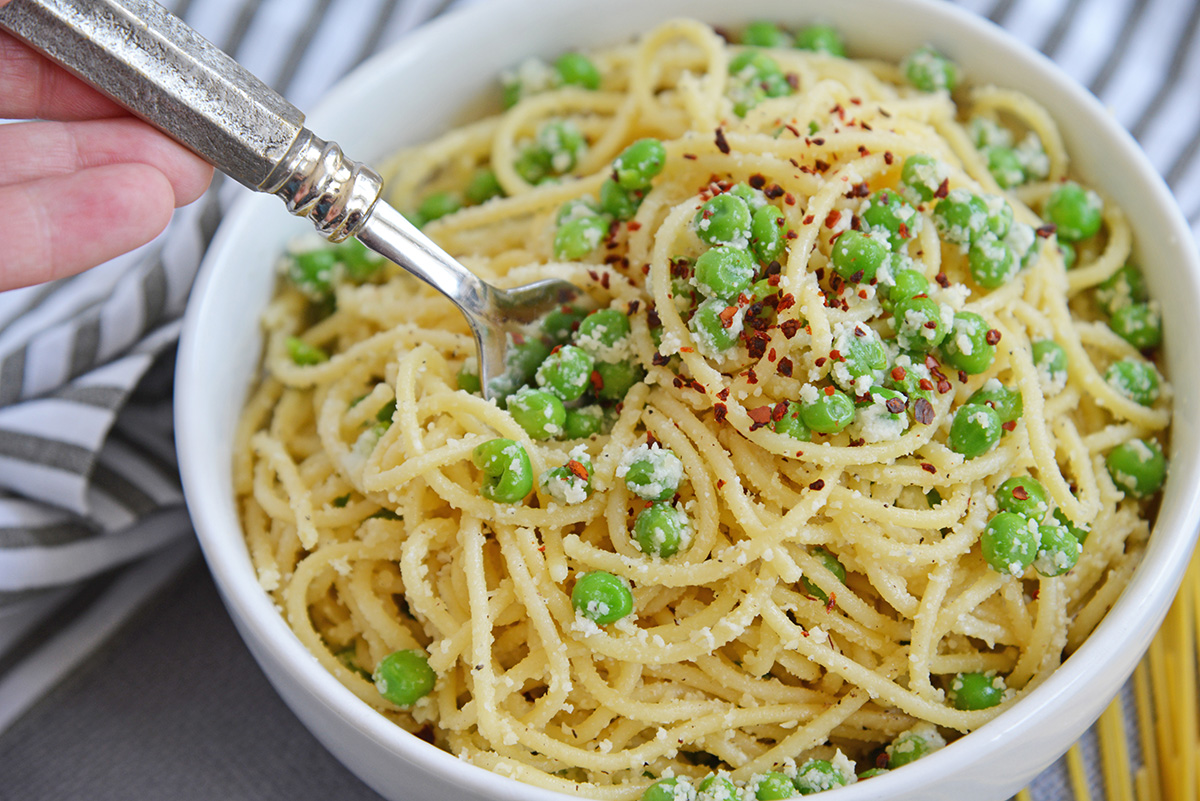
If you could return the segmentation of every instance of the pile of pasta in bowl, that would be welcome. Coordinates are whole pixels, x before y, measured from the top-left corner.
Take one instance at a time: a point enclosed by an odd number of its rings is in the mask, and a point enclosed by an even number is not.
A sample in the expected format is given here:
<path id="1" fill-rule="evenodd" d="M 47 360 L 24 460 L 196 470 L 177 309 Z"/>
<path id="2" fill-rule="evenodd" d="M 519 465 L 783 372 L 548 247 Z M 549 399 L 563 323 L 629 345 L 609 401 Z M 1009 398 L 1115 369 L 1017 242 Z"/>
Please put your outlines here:
<path id="1" fill-rule="evenodd" d="M 733 33 L 675 19 L 624 46 L 521 63 L 499 78 L 505 110 L 397 155 L 387 174 L 387 197 L 464 265 L 501 287 L 560 277 L 581 286 L 591 301 L 561 308 L 510 348 L 509 381 L 482 394 L 471 334 L 451 303 L 357 245 L 299 242 L 281 260 L 280 290 L 263 317 L 268 340 L 263 377 L 243 411 L 233 481 L 256 573 L 299 638 L 348 689 L 398 724 L 468 761 L 526 782 L 600 799 L 780 799 L 839 787 L 904 766 L 985 723 L 1044 680 L 1104 617 L 1140 560 L 1165 472 L 1171 388 L 1154 363 L 1162 322 L 1130 257 L 1132 238 L 1119 206 L 1076 181 L 1050 113 L 1021 94 L 989 86 L 967 87 L 954 64 L 929 47 L 896 64 L 846 58 L 838 32 L 819 24 L 792 30 L 764 21 Z"/>

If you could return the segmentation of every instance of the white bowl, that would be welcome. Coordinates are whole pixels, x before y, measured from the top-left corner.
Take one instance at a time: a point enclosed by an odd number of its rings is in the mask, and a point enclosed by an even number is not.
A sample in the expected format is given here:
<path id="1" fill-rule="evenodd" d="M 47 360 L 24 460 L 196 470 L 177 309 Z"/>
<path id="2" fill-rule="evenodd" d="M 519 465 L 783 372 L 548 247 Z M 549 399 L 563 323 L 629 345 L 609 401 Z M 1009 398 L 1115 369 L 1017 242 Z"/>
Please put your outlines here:
<path id="1" fill-rule="evenodd" d="M 1092 97 L 1043 58 L 986 22 L 947 4 L 920 0 L 760 0 L 740 4 L 725 0 L 497 0 L 439 19 L 359 69 L 332 92 L 309 120 L 316 134 L 339 141 L 352 158 L 378 163 L 397 147 L 429 139 L 464 119 L 464 111 L 495 90 L 497 72 L 530 55 L 552 56 L 566 49 L 620 43 L 669 16 L 692 16 L 727 27 L 762 17 L 786 22 L 827 21 L 845 33 L 851 53 L 898 60 L 920 44 L 931 43 L 957 60 L 973 83 L 993 82 L 1026 92 L 1052 111 L 1062 129 L 1076 172 L 1124 207 L 1136 236 L 1135 256 L 1164 312 L 1167 371 L 1176 388 L 1170 472 L 1150 547 L 1124 595 L 1084 645 L 1050 679 L 986 726 L 904 769 L 835 792 L 830 801 L 878 798 L 947 801 L 1005 799 L 1058 757 L 1096 718 L 1129 675 L 1155 632 L 1181 578 L 1197 530 L 1200 372 L 1187 348 L 1200 340 L 1200 268 L 1189 231 L 1160 178 L 1131 138 Z M 180 347 L 176 403 L 177 442 L 187 500 L 204 552 L 233 619 L 263 670 L 290 707 L 336 757 L 386 798 L 563 800 L 563 795 L 518 783 L 467 764 L 399 729 L 345 689 L 300 644 L 256 581 L 234 506 L 231 477 L 233 430 L 260 361 L 259 315 L 273 288 L 272 264 L 287 240 L 309 230 L 307 223 L 289 217 L 274 197 L 246 197 L 222 224 L 193 291 Z"/>

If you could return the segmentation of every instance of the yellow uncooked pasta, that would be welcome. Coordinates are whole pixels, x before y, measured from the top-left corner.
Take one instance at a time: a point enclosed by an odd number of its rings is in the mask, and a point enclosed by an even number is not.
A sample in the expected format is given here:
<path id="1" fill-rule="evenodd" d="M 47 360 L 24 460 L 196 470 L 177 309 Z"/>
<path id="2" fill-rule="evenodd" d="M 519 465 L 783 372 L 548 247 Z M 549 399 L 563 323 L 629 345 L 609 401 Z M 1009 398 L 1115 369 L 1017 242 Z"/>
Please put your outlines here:
<path id="1" fill-rule="evenodd" d="M 264 379 L 246 404 L 234 475 L 246 536 L 260 579 L 300 639 L 350 691 L 391 719 L 468 761 L 527 782 L 595 798 L 694 797 L 782 782 L 806 794 L 899 766 L 988 721 L 1045 679 L 1109 610 L 1145 548 L 1170 416 L 1170 387 L 1152 364 L 1158 314 L 1128 262 L 1133 241 L 1118 206 L 1076 185 L 1051 113 L 1012 91 L 924 86 L 938 57 L 920 53 L 902 67 L 793 48 L 740 47 L 697 21 L 666 22 L 631 45 L 513 68 L 508 110 L 397 155 L 388 173 L 388 197 L 473 271 L 503 287 L 555 276 L 582 286 L 599 312 L 570 308 L 514 346 L 517 393 L 495 403 L 478 392 L 472 337 L 448 300 L 353 247 L 298 248 L 283 259 L 285 278 L 266 315 Z"/>

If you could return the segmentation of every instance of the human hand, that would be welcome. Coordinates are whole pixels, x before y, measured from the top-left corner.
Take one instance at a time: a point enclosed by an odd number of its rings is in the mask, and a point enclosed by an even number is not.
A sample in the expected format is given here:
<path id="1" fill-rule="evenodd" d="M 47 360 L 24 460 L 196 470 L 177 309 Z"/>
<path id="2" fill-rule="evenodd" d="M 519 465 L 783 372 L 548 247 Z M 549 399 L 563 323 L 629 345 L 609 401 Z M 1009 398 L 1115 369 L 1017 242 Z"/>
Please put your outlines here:
<path id="1" fill-rule="evenodd" d="M 119 106 L 8 34 L 0 31 L 0 119 L 37 119 L 33 122 L 0 124 L 0 287 L 0 291 L 73 275 L 148 242 L 166 226 L 173 208 L 192 202 L 204 192 L 212 177 L 213 168 L 190 151 L 131 115 Z"/>

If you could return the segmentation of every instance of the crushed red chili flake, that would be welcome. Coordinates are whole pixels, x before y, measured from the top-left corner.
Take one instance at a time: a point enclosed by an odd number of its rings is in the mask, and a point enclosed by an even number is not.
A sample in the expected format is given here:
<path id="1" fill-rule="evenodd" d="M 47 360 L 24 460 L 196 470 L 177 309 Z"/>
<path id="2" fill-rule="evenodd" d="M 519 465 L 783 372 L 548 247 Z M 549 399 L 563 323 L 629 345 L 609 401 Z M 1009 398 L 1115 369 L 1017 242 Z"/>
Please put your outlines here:
<path id="1" fill-rule="evenodd" d="M 792 361 L 787 357 L 783 357 L 778 361 L 777 370 L 778 374 L 787 377 L 791 377 L 794 369 Z"/>
<path id="2" fill-rule="evenodd" d="M 865 330 L 860 326 L 856 325 L 854 329 L 854 336 L 861 338 L 866 336 Z"/>
<path id="3" fill-rule="evenodd" d="M 812 144 L 819 146 L 823 146 L 825 143 L 825 139 L 821 137 L 815 137 L 810 140 Z"/>
<path id="4" fill-rule="evenodd" d="M 785 293 L 780 296 L 777 306 L 777 311 L 782 312 L 790 308 L 795 305 L 795 297 L 790 293 Z"/>
<path id="5" fill-rule="evenodd" d="M 765 353 L 769 338 L 765 333 L 757 332 L 754 336 L 748 339 L 747 343 L 748 355 L 753 359 L 760 359 Z"/>
<path id="6" fill-rule="evenodd" d="M 587 467 L 578 461 L 572 459 L 567 462 L 565 466 L 571 473 L 582 480 L 587 480 L 589 476 Z"/>
<path id="7" fill-rule="evenodd" d="M 631 231 L 636 231 L 641 229 L 641 223 L 635 220 L 630 220 L 627 224 L 627 228 Z"/>
<path id="8" fill-rule="evenodd" d="M 824 357 L 818 357 L 814 362 L 815 366 L 822 367 L 828 360 Z"/>
<path id="9" fill-rule="evenodd" d="M 900 414 L 905 408 L 905 402 L 899 398 L 890 398 L 885 403 L 885 408 L 892 414 Z"/>
<path id="10" fill-rule="evenodd" d="M 714 418 L 717 423 L 724 423 L 727 417 L 727 406 L 723 403 L 716 403 L 714 406 Z"/>
<path id="11" fill-rule="evenodd" d="M 870 190 L 868 182 L 864 181 L 853 185 L 849 191 L 844 196 L 852 199 L 866 197 L 870 195 Z"/>
<path id="12" fill-rule="evenodd" d="M 818 479 L 809 484 L 809 489 L 816 491 L 819 491 L 823 489 L 825 485 L 824 479 Z"/>
<path id="13" fill-rule="evenodd" d="M 785 124 L 784 127 L 786 129 L 797 137 L 799 138 L 801 135 L 800 131 L 794 126 L 790 124 Z"/>
<path id="14" fill-rule="evenodd" d="M 931 403 L 925 398 L 918 398 L 914 405 L 914 417 L 916 421 L 924 425 L 929 425 L 934 421 L 935 415 L 934 409 Z"/>
<path id="15" fill-rule="evenodd" d="M 684 381 L 680 376 L 676 375 L 672 380 L 673 386 L 676 388 L 682 388 L 684 385 Z"/>
<path id="16" fill-rule="evenodd" d="M 661 319 L 655 308 L 649 308 L 647 314 L 647 322 L 652 327 L 658 327 L 662 325 Z"/>
<path id="17" fill-rule="evenodd" d="M 753 368 L 749 368 L 746 373 L 747 379 L 747 383 L 753 385 L 758 383 L 758 380 L 756 372 Z"/>
<path id="18" fill-rule="evenodd" d="M 857 231 L 861 231 L 863 224 L 861 218 L 857 215 L 852 216 L 850 226 L 852 230 Z"/>
<path id="19" fill-rule="evenodd" d="M 784 237 L 790 240 L 796 239 L 798 236 L 797 231 L 790 229 L 785 232 Z"/>
<path id="20" fill-rule="evenodd" d="M 719 126 L 715 132 L 715 142 L 716 146 L 722 153 L 727 155 L 732 151 L 726 139 L 723 129 Z"/>
<path id="21" fill-rule="evenodd" d="M 936 474 L 937 470 L 932 464 L 926 462 L 922 462 L 920 466 L 925 471 L 931 474 Z"/>
<path id="22" fill-rule="evenodd" d="M 824 226 L 831 229 L 838 224 L 841 218 L 841 211 L 837 209 L 832 209 L 827 215 L 824 222 Z"/>
<path id="23" fill-rule="evenodd" d="M 644 275 L 648 275 L 648 274 L 650 270 L 650 266 L 648 263 L 642 265 L 641 270 Z"/>
<path id="24" fill-rule="evenodd" d="M 602 376 L 598 371 L 593 370 L 589 378 L 591 384 L 593 389 L 597 393 L 603 389 L 604 383 Z"/>
<path id="25" fill-rule="evenodd" d="M 790 319 L 782 322 L 779 327 L 787 339 L 790 339 L 794 337 L 798 331 L 799 327 L 799 321 L 794 319 Z"/>
<path id="26" fill-rule="evenodd" d="M 864 300 L 868 298 L 868 293 L 866 289 L 862 289 L 857 293 L 860 298 Z"/>
<path id="27" fill-rule="evenodd" d="M 1035 229 L 1036 235 L 1041 238 L 1048 238 L 1056 233 L 1056 225 L 1052 224 L 1046 224 Z"/>
<path id="28" fill-rule="evenodd" d="M 683 157 L 688 160 L 696 160 L 697 158 L 698 157 L 694 154 L 690 153 L 686 153 L 682 155 L 684 156 Z"/>
<path id="29" fill-rule="evenodd" d="M 1006 431 L 1010 432 L 1015 430 L 1016 424 L 1016 420 L 1012 421 L 1009 421 L 1002 424 L 1002 428 Z"/>
<path id="30" fill-rule="evenodd" d="M 514 343 L 518 345 L 523 345 L 526 341 L 526 337 L 519 332 L 515 332 L 512 334 Z"/>
<path id="31" fill-rule="evenodd" d="M 785 190 L 777 184 L 772 184 L 764 189 L 764 195 L 770 199 L 776 199 L 782 196 L 785 192 Z M 776 222 L 782 226 L 782 218 Z"/>
<path id="32" fill-rule="evenodd" d="M 651 447 L 656 445 L 659 442 L 652 432 L 646 432 L 646 444 Z"/>
<path id="33" fill-rule="evenodd" d="M 836 593 L 830 592 L 829 599 L 824 608 L 826 613 L 830 613 L 836 605 Z"/>
<path id="34" fill-rule="evenodd" d="M 937 387 L 939 394 L 945 394 L 951 391 L 952 387 L 951 383 L 947 380 L 943 379 L 938 382 Z"/>
<path id="35" fill-rule="evenodd" d="M 834 349 L 829 352 L 829 357 L 833 362 L 837 362 L 844 361 L 844 358 L 839 349 Z"/>
<path id="36" fill-rule="evenodd" d="M 655 352 L 652 356 L 651 362 L 655 366 L 664 366 L 669 363 L 670 357 L 661 353 Z"/>
<path id="37" fill-rule="evenodd" d="M 788 401 L 781 401 L 773 407 L 771 416 L 773 421 L 779 421 L 786 415 L 788 408 Z"/>
<path id="38" fill-rule="evenodd" d="M 814 216 L 810 214 L 805 216 L 803 220 L 803 225 L 809 225 L 813 223 Z"/>
<path id="39" fill-rule="evenodd" d="M 859 438 L 851 438 L 848 443 L 849 447 L 862 447 L 865 443 L 865 439 Z"/>
<path id="40" fill-rule="evenodd" d="M 893 153 L 889 151 L 885 151 L 883 156 L 884 160 L 887 165 L 892 165 L 894 162 L 894 157 Z"/>
<path id="41" fill-rule="evenodd" d="M 959 370 L 957 375 L 959 382 L 965 384 L 969 379 L 969 378 L 966 372 L 962 370 Z"/>
<path id="42" fill-rule="evenodd" d="M 680 349 L 681 352 L 691 353 L 695 353 L 694 348 L 688 346 L 682 346 Z"/>
<path id="43" fill-rule="evenodd" d="M 728 306 L 720 312 L 718 316 L 721 322 L 723 328 L 727 329 L 731 327 L 738 310 L 738 306 Z"/>
<path id="44" fill-rule="evenodd" d="M 827 162 L 821 159 L 815 159 L 813 167 L 819 172 L 823 173 L 829 170 L 831 165 Z M 815 142 L 818 140 L 812 140 Z"/>
<path id="45" fill-rule="evenodd" d="M 767 426 L 771 420 L 771 406 L 762 406 L 746 410 L 748 415 L 752 421 L 751 431 Z"/>
<path id="46" fill-rule="evenodd" d="M 939 324 L 936 321 L 930 320 L 923 324 L 923 327 L 930 330 L 935 330 Z"/>
<path id="47" fill-rule="evenodd" d="M 995 345 L 999 343 L 1001 339 L 1001 333 L 996 329 L 990 329 L 986 332 L 985 341 L 990 345 Z"/>
<path id="48" fill-rule="evenodd" d="M 1029 496 L 1028 491 L 1021 485 L 1019 485 L 1013 489 L 1011 495 L 1018 500 L 1028 500 Z"/>
<path id="49" fill-rule="evenodd" d="M 934 389 L 934 384 L 928 379 L 921 378 L 919 381 L 919 388 L 925 391 L 930 391 Z"/>
<path id="50" fill-rule="evenodd" d="M 723 401 L 727 400 L 729 393 L 729 388 L 723 388 L 715 394 L 719 399 Z"/>
<path id="51" fill-rule="evenodd" d="M 869 155 L 870 153 L 869 149 L 864 146 L 860 144 L 857 149 L 859 154 L 864 157 Z"/>
<path id="52" fill-rule="evenodd" d="M 772 362 L 776 361 L 777 357 L 776 349 L 772 347 L 768 352 L 767 355 L 768 360 Z"/>
<path id="53" fill-rule="evenodd" d="M 906 376 L 906 372 L 904 368 L 900 366 L 892 367 L 891 374 L 894 381 L 902 381 Z"/>
<path id="54" fill-rule="evenodd" d="M 936 282 L 943 288 L 949 288 L 950 282 L 948 278 L 944 272 L 939 272 L 935 277 Z"/>
<path id="55" fill-rule="evenodd" d="M 830 386 L 826 386 L 823 390 L 827 396 L 832 396 L 836 391 L 835 387 Z"/>
<path id="56" fill-rule="evenodd" d="M 934 198 L 943 199 L 947 196 L 949 191 L 948 178 L 943 180 L 934 194 Z"/>
<path id="57" fill-rule="evenodd" d="M 766 177 L 757 173 L 749 177 L 748 182 L 753 188 L 761 190 L 766 184 Z"/>
<path id="58" fill-rule="evenodd" d="M 789 72 L 785 74 L 785 79 L 791 89 L 794 91 L 799 88 L 799 75 L 794 72 Z"/>

